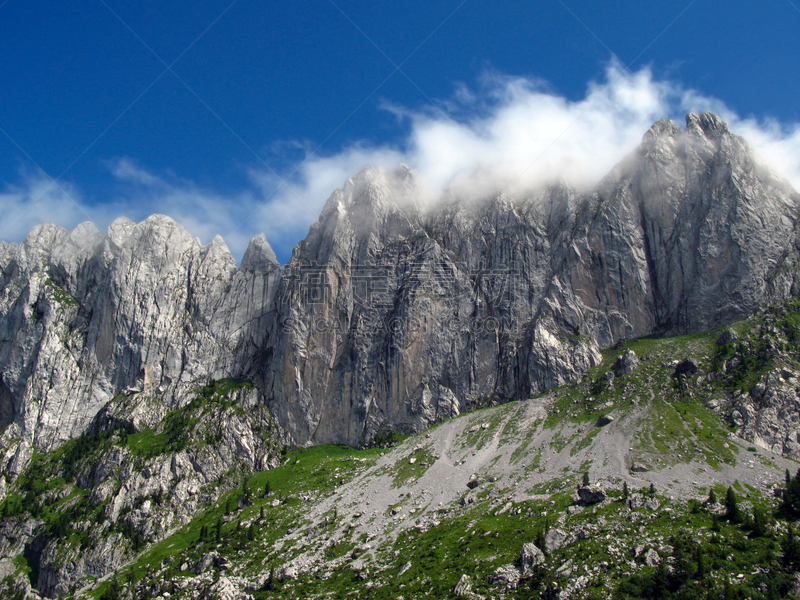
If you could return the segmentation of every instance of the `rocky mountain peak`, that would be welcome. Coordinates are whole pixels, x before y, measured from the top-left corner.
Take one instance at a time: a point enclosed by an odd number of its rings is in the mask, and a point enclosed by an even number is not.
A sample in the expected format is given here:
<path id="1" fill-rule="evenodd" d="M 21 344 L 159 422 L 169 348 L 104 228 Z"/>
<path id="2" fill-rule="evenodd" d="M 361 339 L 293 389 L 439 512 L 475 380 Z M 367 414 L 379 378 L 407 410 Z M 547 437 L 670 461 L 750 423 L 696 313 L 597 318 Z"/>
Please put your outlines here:
<path id="1" fill-rule="evenodd" d="M 692 113 L 688 113 L 686 116 L 687 131 L 710 139 L 718 139 L 724 136 L 731 134 L 727 123 L 721 119 L 718 115 L 710 112 L 705 112 L 700 114 Z"/>
<path id="2" fill-rule="evenodd" d="M 104 236 L 91 221 L 86 221 L 81 223 L 74 229 L 70 232 L 68 243 L 76 248 L 81 249 L 93 248 L 102 242 Z"/>
<path id="3" fill-rule="evenodd" d="M 251 239 L 242 259 L 240 267 L 241 271 L 261 271 L 265 269 L 269 269 L 279 265 L 277 258 L 274 252 L 263 233 L 260 233 Z"/>
<path id="4" fill-rule="evenodd" d="M 136 225 L 133 221 L 126 217 L 117 217 L 109 226 L 107 232 L 107 238 L 117 246 L 122 246 L 128 238 Z"/>
<path id="5" fill-rule="evenodd" d="M 674 137 L 682 133 L 682 129 L 678 124 L 671 120 L 663 119 L 654 123 L 643 136 L 643 143 L 647 145 L 662 137 Z"/>
<path id="6" fill-rule="evenodd" d="M 64 243 L 69 235 L 66 229 L 56 225 L 48 223 L 46 223 L 35 226 L 23 241 L 20 247 L 20 256 L 27 260 L 27 265 L 34 270 L 40 266 L 42 261 L 46 259 L 53 250 Z"/>

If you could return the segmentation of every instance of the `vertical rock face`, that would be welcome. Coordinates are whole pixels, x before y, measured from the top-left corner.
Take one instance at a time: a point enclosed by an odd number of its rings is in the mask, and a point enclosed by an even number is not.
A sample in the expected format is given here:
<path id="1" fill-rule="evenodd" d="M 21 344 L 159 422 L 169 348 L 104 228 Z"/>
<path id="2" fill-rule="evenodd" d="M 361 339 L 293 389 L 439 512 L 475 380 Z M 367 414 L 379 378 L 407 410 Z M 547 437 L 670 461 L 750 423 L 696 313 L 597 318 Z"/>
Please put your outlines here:
<path id="1" fill-rule="evenodd" d="M 525 397 L 569 380 L 598 362 L 597 350 L 623 339 L 655 333 L 675 334 L 712 328 L 746 315 L 768 302 L 791 294 L 796 251 L 793 240 L 799 200 L 796 192 L 758 163 L 743 140 L 731 134 L 718 116 L 688 115 L 686 131 L 671 121 L 659 121 L 645 134 L 642 146 L 605 178 L 593 193 L 581 194 L 559 185 L 522 199 L 497 198 L 482 204 L 452 201 L 426 213 L 415 203 L 414 174 L 404 168 L 394 174 L 367 170 L 331 197 L 320 219 L 294 253 L 289 269 L 299 274 L 283 288 L 282 318 L 288 326 L 267 387 L 272 398 L 280 398 L 281 419 L 304 440 L 355 442 L 384 425 L 416 430 L 480 401 Z"/>
<path id="2" fill-rule="evenodd" d="M 551 275 L 549 239 L 538 223 L 539 215 L 523 214 L 523 208 L 502 197 L 484 206 L 448 205 L 442 212 L 424 213 L 418 204 L 413 173 L 403 168 L 394 173 L 366 170 L 333 195 L 306 240 L 297 247 L 288 268 L 292 277 L 285 279 L 280 310 L 286 327 L 268 385 L 272 396 L 288 400 L 275 407 L 282 421 L 308 441 L 359 442 L 383 427 L 414 432 L 478 403 L 521 397 L 560 384 L 595 364 L 600 357 L 590 341 L 561 330 L 548 315 L 540 315 L 542 298 Z"/>
<path id="3" fill-rule="evenodd" d="M 3 256 L 0 313 L 1 414 L 7 440 L 18 437 L 41 448 L 49 448 L 84 431 L 102 407 L 119 392 L 135 390 L 158 398 L 170 407 L 177 409 L 190 389 L 196 389 L 209 377 L 225 377 L 248 349 L 264 347 L 279 268 L 265 240 L 254 240 L 248 253 L 258 265 L 247 264 L 240 271 L 221 237 L 204 247 L 171 219 L 154 215 L 138 225 L 122 218 L 112 223 L 105 237 L 87 223 L 70 232 L 51 225 L 38 226 L 18 247 L 8 247 Z"/>
<path id="4" fill-rule="evenodd" d="M 87 223 L 72 232 L 41 224 L 19 245 L 0 244 L 0 422 L 5 469 L 25 463 L 32 446 L 46 449 L 83 432 L 113 396 L 130 389 L 156 398 L 170 409 L 186 404 L 188 393 L 215 377 L 248 378 L 295 443 L 362 443 L 383 428 L 415 431 L 482 403 L 525 397 L 568 381 L 600 361 L 599 350 L 625 338 L 657 333 L 683 333 L 711 328 L 744 316 L 771 301 L 796 293 L 798 194 L 756 160 L 746 144 L 713 114 L 688 115 L 686 130 L 669 121 L 658 121 L 644 136 L 643 143 L 589 193 L 556 184 L 523 198 L 498 197 L 477 203 L 445 198 L 434 208 L 423 206 L 413 170 L 365 170 L 334 193 L 287 265 L 281 268 L 263 235 L 253 239 L 238 269 L 221 237 L 204 246 L 166 216 L 153 216 L 138 225 L 121 218 L 103 235 Z"/>
<path id="5" fill-rule="evenodd" d="M 588 207 L 565 254 L 563 270 L 556 275 L 552 305 L 565 321 L 605 346 L 618 339 L 656 332 L 671 334 L 712 328 L 753 312 L 771 298 L 783 297 L 791 291 L 792 275 L 780 267 L 794 250 L 793 243 L 799 195 L 757 162 L 744 141 L 728 132 L 727 125 L 712 114 L 689 115 L 685 132 L 672 122 L 659 121 L 645 135 L 641 148 L 613 171 L 586 202 Z"/>

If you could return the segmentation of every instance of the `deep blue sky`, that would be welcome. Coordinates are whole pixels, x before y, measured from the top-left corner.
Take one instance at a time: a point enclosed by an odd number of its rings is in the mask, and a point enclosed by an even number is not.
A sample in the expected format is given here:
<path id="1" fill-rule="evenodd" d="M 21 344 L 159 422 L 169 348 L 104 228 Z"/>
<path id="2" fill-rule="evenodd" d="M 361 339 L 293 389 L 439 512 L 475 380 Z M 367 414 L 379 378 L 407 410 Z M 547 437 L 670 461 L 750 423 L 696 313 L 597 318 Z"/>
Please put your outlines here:
<path id="1" fill-rule="evenodd" d="M 302 147 L 331 155 L 357 141 L 402 144 L 409 125 L 385 110 L 386 102 L 415 110 L 451 97 L 459 84 L 474 85 L 487 70 L 545 80 L 554 92 L 572 100 L 584 97 L 588 81 L 601 79 L 612 54 L 633 70 L 649 65 L 655 74 L 719 99 L 743 117 L 774 118 L 785 124 L 800 122 L 800 8 L 790 0 L 665 0 L 658 2 L 563 0 L 524 2 L 474 0 L 357 2 L 353 0 L 312 0 L 297 3 L 248 0 L 144 2 L 8 0 L 0 6 L 0 129 L 0 186 L 15 186 L 39 169 L 79 190 L 87 206 L 102 204 L 125 192 L 109 166 L 124 157 L 149 172 L 187 182 L 223 196 L 247 188 L 247 170 L 271 168 L 286 175 L 303 156 Z M 175 60 L 174 74 L 163 70 Z"/>

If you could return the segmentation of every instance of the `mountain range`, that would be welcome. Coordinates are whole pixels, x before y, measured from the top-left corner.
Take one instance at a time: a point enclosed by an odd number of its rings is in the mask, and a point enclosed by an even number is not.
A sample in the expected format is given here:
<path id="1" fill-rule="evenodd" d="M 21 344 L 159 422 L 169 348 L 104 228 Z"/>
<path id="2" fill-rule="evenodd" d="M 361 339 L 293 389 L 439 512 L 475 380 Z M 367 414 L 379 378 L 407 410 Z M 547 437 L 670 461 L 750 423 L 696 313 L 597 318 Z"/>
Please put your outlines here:
<path id="1" fill-rule="evenodd" d="M 61 597 L 129 562 L 145 545 L 157 543 L 239 484 L 237 473 L 260 473 L 284 467 L 288 450 L 330 444 L 364 448 L 423 431 L 467 412 L 533 398 L 595 373 L 611 375 L 587 388 L 585 401 L 627 373 L 624 365 L 611 370 L 606 357 L 634 339 L 698 334 L 744 320 L 800 295 L 799 193 L 773 171 L 716 114 L 687 114 L 686 127 L 660 120 L 645 133 L 641 144 L 589 191 L 556 181 L 517 197 L 504 192 L 482 199 L 446 196 L 430 202 L 413 168 L 366 169 L 336 190 L 285 266 L 279 264 L 264 235 L 252 239 L 239 265 L 220 236 L 205 246 L 171 218 L 157 214 L 138 224 L 121 217 L 104 234 L 87 222 L 70 231 L 54 225 L 38 225 L 21 244 L 0 243 L 0 497 L 7 507 L 26 496 L 32 481 L 43 481 L 42 495 L 61 477 L 72 493 L 92 498 L 70 522 L 67 533 L 98 510 L 114 535 L 98 541 L 79 558 L 68 553 L 63 530 L 52 531 L 53 516 L 70 513 L 62 506 L 19 520 L 24 510 L 8 509 L 0 534 L 0 555 L 25 557 L 37 572 L 27 593 Z M 794 375 L 762 382 L 762 389 L 740 387 L 719 400 L 740 436 L 783 461 L 800 457 L 800 413 L 797 397 L 780 386 Z M 443 438 L 430 459 L 431 464 L 451 450 Z M 142 510 L 157 495 L 167 504 Z M 697 363 L 679 374 L 695 376 Z"/>

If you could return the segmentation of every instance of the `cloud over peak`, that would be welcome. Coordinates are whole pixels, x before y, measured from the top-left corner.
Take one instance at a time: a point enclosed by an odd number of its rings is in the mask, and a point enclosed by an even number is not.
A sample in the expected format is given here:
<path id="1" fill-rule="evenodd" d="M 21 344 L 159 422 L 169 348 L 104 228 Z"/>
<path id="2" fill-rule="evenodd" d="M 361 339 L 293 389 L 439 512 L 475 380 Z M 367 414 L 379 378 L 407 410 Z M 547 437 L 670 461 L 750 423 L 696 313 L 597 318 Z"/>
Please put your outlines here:
<path id="1" fill-rule="evenodd" d="M 7 228 L 0 239 L 19 240 L 39 221 L 46 220 L 70 227 L 90 216 L 101 228 L 122 213 L 139 220 L 151 212 L 168 213 L 205 242 L 221 233 L 236 256 L 241 257 L 249 239 L 262 230 L 283 261 L 317 218 L 327 198 L 350 177 L 369 166 L 393 169 L 402 162 L 416 169 L 428 200 L 433 201 L 445 195 L 467 198 L 487 198 L 502 191 L 514 195 L 560 179 L 579 188 L 591 187 L 637 146 L 653 122 L 665 118 L 681 120 L 687 112 L 714 111 L 729 123 L 731 131 L 747 139 L 762 158 L 796 187 L 800 189 L 800 124 L 738 116 L 721 101 L 666 79 L 658 79 L 648 67 L 631 73 L 614 61 L 607 66 L 602 80 L 589 82 L 584 97 L 572 100 L 556 93 L 542 80 L 487 72 L 474 87 L 458 85 L 451 98 L 417 111 L 387 104 L 384 108 L 406 125 L 406 134 L 399 143 L 383 144 L 359 140 L 331 155 L 308 154 L 284 181 L 262 164 L 253 165 L 243 176 L 242 190 L 233 196 L 203 189 L 191 182 L 153 172 L 126 158 L 111 164 L 111 171 L 123 189 L 105 204 L 88 206 L 74 186 L 50 187 L 44 178 L 26 175 L 18 185 L 7 185 L 0 195 L 0 220 Z"/>

